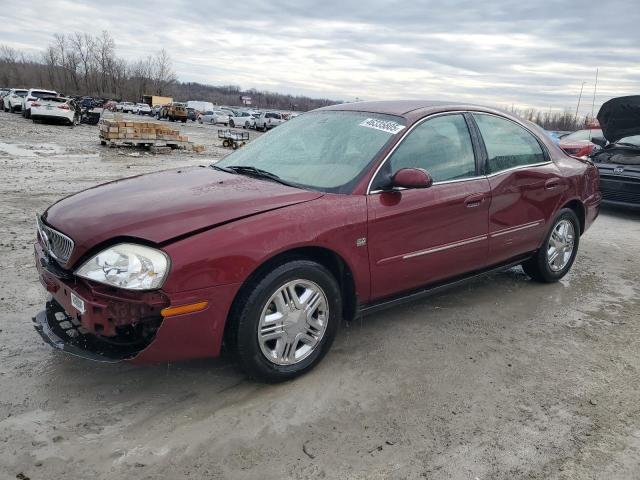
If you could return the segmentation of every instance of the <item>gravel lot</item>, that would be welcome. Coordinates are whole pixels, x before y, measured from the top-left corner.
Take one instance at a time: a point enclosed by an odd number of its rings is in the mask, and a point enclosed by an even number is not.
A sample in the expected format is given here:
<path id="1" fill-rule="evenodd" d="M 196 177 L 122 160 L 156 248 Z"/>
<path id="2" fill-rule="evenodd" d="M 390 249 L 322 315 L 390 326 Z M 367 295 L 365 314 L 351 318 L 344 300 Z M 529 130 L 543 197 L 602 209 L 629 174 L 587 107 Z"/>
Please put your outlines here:
<path id="1" fill-rule="evenodd" d="M 343 326 L 332 351 L 315 371 L 293 382 L 270 387 L 247 380 L 228 359 L 151 366 L 103 365 L 64 356 L 43 343 L 31 326 L 31 318 L 46 300 L 33 265 L 34 216 L 60 197 L 108 180 L 171 167 L 208 163 L 223 156 L 214 127 L 174 124 L 196 142 L 208 147 L 203 154 L 180 152 L 156 156 L 129 150 L 100 147 L 96 126 L 36 125 L 16 115 L 0 112 L 1 217 L 4 223 L 0 249 L 0 478 L 61 479 L 184 479 L 346 478 L 351 479 L 640 479 L 640 305 L 640 214 L 606 209 L 583 238 L 574 271 L 560 283 L 551 286 L 531 283 L 518 268 L 411 305 L 373 315 Z"/>

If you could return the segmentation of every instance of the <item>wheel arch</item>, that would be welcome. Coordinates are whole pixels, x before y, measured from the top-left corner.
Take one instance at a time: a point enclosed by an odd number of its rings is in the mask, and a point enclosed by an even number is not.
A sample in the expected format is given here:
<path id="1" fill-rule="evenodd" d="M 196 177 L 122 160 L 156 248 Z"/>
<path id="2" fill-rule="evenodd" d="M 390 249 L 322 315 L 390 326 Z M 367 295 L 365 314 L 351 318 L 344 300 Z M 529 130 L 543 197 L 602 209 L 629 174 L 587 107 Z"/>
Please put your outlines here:
<path id="1" fill-rule="evenodd" d="M 342 294 L 343 312 L 343 319 L 352 320 L 356 316 L 358 302 L 356 293 L 355 282 L 352 270 L 346 261 L 336 252 L 328 248 L 316 246 L 305 246 L 291 249 L 278 253 L 262 262 L 253 272 L 249 274 L 236 293 L 230 309 L 224 331 L 224 338 L 227 338 L 230 332 L 231 319 L 236 313 L 240 306 L 239 301 L 246 288 L 250 287 L 254 280 L 277 266 L 292 260 L 309 260 L 314 261 L 328 269 L 337 281 Z"/>
<path id="2" fill-rule="evenodd" d="M 561 206 L 561 209 L 567 208 L 572 210 L 578 218 L 580 225 L 580 236 L 584 233 L 585 229 L 586 217 L 586 210 L 584 204 L 578 199 L 573 199 L 568 201 Z"/>

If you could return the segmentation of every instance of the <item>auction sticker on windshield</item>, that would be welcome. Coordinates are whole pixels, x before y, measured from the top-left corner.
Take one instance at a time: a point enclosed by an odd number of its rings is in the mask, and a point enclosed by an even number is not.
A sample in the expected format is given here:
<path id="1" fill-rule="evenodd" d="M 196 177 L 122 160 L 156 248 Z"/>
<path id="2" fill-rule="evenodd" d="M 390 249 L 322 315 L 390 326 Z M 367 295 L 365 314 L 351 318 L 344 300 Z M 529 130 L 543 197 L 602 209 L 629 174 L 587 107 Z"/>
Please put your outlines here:
<path id="1" fill-rule="evenodd" d="M 360 126 L 371 128 L 383 131 L 388 133 L 395 134 L 403 130 L 406 126 L 401 125 L 394 121 L 382 120 L 371 118 L 369 118 L 360 123 Z"/>

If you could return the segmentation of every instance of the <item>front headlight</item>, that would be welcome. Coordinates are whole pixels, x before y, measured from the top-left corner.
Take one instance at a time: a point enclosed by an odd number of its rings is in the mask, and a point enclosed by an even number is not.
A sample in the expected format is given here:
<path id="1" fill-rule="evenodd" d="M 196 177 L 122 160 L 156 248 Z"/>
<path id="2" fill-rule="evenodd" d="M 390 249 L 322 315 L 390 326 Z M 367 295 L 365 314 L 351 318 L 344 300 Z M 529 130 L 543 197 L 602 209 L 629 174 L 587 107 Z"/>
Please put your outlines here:
<path id="1" fill-rule="evenodd" d="M 84 278 L 115 287 L 132 290 L 147 290 L 156 289 L 161 287 L 169 271 L 169 257 L 162 251 L 142 245 L 123 243 L 106 249 L 96 255 L 82 265 L 74 274 Z"/>

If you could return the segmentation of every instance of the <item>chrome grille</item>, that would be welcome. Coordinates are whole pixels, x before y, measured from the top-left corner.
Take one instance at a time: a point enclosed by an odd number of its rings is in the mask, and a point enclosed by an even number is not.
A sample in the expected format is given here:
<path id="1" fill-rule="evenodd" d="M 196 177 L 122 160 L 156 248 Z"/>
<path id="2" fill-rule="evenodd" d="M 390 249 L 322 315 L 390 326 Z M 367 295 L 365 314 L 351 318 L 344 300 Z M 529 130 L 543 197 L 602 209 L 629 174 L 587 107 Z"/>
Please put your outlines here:
<path id="1" fill-rule="evenodd" d="M 72 239 L 65 235 L 49 227 L 43 223 L 41 217 L 37 216 L 37 223 L 38 229 L 44 247 L 51 256 L 62 263 L 66 263 L 70 257 L 74 247 L 74 243 Z"/>

